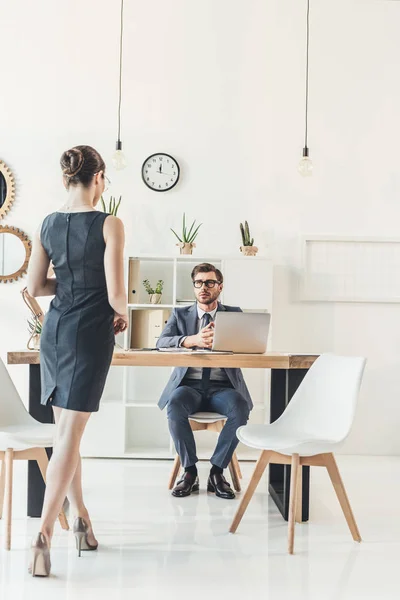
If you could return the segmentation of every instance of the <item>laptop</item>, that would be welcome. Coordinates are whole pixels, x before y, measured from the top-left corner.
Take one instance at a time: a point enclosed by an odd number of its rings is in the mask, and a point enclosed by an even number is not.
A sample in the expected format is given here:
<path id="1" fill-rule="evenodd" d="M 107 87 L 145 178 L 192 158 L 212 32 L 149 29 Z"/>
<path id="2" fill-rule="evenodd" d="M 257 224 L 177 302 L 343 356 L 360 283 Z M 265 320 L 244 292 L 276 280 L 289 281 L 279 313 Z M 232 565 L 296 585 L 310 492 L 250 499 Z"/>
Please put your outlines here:
<path id="1" fill-rule="evenodd" d="M 271 314 L 267 313 L 251 313 L 218 311 L 216 314 L 214 338 L 212 351 L 224 351 L 238 353 L 261 354 L 266 353 Z"/>

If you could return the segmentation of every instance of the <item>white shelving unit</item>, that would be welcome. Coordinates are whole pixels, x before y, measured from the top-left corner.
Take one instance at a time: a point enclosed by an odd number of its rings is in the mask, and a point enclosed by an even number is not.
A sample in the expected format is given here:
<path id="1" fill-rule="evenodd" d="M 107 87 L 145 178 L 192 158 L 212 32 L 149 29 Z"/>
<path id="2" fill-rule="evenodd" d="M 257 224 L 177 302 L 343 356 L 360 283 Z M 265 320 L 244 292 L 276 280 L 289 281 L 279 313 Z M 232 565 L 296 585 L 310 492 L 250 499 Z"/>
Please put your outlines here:
<path id="1" fill-rule="evenodd" d="M 194 303 L 194 294 L 190 275 L 194 266 L 203 262 L 211 263 L 221 270 L 224 276 L 224 288 L 220 299 L 224 304 L 241 307 L 245 311 L 270 311 L 272 306 L 272 265 L 268 259 L 260 257 L 179 256 L 175 257 L 135 256 L 126 260 L 126 281 L 128 292 L 130 326 L 128 331 L 118 337 L 117 343 L 125 348 L 136 347 L 131 345 L 132 340 L 142 342 L 139 347 L 153 347 L 169 315 L 173 308 Z M 158 409 L 157 402 L 171 374 L 170 367 L 111 367 L 98 414 L 94 413 L 89 421 L 82 445 L 82 457 L 103 457 L 165 459 L 174 457 L 175 451 L 169 434 L 166 412 Z M 251 423 L 263 423 L 267 421 L 269 401 L 269 372 L 257 369 L 243 370 L 245 379 L 253 399 L 254 407 L 250 417 Z M 212 433 L 195 433 L 199 459 L 208 459 L 211 455 L 216 439 Z M 148 298 L 142 283 L 147 278 L 153 286 L 161 278 L 164 282 L 162 304 L 155 305 L 145 302 Z M 239 445 L 238 452 L 239 458 L 253 459 L 259 454 Z"/>

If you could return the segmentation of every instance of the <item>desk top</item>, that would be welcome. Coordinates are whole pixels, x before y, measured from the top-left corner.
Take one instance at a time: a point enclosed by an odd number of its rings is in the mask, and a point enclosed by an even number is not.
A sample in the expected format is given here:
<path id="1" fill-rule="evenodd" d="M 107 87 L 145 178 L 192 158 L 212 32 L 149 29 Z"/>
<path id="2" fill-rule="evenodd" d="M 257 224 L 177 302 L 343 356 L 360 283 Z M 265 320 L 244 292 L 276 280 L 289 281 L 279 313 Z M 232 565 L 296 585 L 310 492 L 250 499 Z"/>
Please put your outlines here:
<path id="1" fill-rule="evenodd" d="M 268 352 L 264 354 L 202 354 L 179 352 L 134 351 L 128 351 L 116 349 L 113 356 L 112 365 L 119 366 L 199 367 L 236 368 L 296 369 L 309 369 L 318 356 L 314 355 L 293 354 L 276 352 Z M 8 364 L 40 364 L 40 351 L 9 351 L 7 357 Z"/>

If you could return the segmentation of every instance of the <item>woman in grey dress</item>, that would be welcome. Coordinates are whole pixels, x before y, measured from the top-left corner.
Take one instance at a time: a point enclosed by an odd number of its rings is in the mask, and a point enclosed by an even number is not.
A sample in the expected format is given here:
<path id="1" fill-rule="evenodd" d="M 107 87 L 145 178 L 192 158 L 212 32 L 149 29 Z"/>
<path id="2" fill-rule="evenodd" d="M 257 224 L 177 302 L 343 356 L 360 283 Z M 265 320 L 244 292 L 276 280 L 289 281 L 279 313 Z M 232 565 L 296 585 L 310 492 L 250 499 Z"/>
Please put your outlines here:
<path id="1" fill-rule="evenodd" d="M 47 576 L 51 570 L 49 550 L 55 521 L 62 507 L 64 498 L 68 496 L 77 518 L 74 527 L 78 551 L 97 549 L 97 544 L 89 516 L 82 497 L 80 443 L 86 425 L 91 413 L 97 411 L 111 362 L 115 341 L 114 334 L 125 330 L 128 323 L 123 271 L 124 228 L 119 218 L 94 210 L 105 188 L 105 164 L 98 152 L 89 146 L 76 146 L 62 155 L 61 164 L 64 185 L 68 192 L 68 200 L 64 206 L 44 219 L 34 241 L 28 276 L 28 291 L 33 296 L 54 296 L 45 319 L 41 341 L 41 364 L 42 404 L 52 403 L 57 429 L 53 454 L 49 464 L 40 532 L 32 545 L 31 575 Z M 56 278 L 48 278 L 50 260 L 53 265 Z"/>

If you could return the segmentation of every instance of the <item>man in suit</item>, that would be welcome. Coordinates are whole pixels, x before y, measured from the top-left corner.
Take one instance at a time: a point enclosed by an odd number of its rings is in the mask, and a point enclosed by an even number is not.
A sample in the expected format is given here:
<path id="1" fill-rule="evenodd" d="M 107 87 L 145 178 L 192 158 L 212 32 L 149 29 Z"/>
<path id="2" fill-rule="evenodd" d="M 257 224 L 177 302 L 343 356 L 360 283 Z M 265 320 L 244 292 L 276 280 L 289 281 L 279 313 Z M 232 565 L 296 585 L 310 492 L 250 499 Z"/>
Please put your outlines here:
<path id="1" fill-rule="evenodd" d="M 223 470 L 228 466 L 238 443 L 236 431 L 239 426 L 246 424 L 252 405 L 252 401 L 240 369 L 200 368 L 187 368 L 181 367 L 175 369 L 159 401 L 159 406 L 162 410 L 166 406 L 170 432 L 185 471 L 183 477 L 177 484 L 172 493 L 175 497 L 184 497 L 199 489 L 195 440 L 188 419 L 190 415 L 200 411 L 209 411 L 226 415 L 227 421 L 219 437 L 211 462 L 212 466 L 206 490 L 215 493 L 218 498 L 232 499 L 236 496 L 223 475 Z M 203 263 L 194 268 L 191 275 L 197 302 L 193 305 L 174 309 L 157 343 L 157 348 L 212 348 L 215 316 L 217 311 L 233 311 L 242 312 L 240 308 L 225 306 L 217 301 L 223 288 L 223 277 L 221 272 L 209 263 Z"/>

